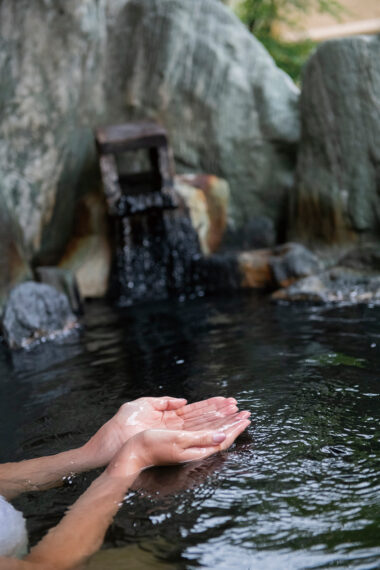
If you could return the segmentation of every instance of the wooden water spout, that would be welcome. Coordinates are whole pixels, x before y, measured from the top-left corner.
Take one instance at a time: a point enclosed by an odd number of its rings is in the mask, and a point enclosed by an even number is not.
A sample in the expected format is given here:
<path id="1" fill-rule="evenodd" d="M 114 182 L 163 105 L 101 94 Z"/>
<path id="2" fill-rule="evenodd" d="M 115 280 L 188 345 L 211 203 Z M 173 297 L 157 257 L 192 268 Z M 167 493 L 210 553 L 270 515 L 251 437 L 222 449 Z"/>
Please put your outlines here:
<path id="1" fill-rule="evenodd" d="M 199 244 L 185 207 L 174 189 L 174 171 L 170 148 L 165 130 L 159 125 L 149 122 L 141 122 L 97 128 L 95 135 L 101 173 L 109 213 L 113 222 L 115 242 L 115 260 L 111 288 L 121 304 L 128 304 L 135 299 L 166 297 L 169 291 L 180 291 L 191 278 L 191 266 L 193 258 L 199 256 Z"/>
<path id="2" fill-rule="evenodd" d="M 109 209 L 110 215 L 130 215 L 146 213 L 151 209 L 170 209 L 178 206 L 174 193 L 173 175 L 174 175 L 166 132 L 162 127 L 154 123 L 142 122 L 104 127 L 96 130 L 96 140 L 100 161 L 100 165 L 104 188 Z M 123 153 L 137 151 L 141 149 L 146 150 L 148 157 L 150 169 L 140 172 L 127 173 L 118 171 L 116 156 Z"/>

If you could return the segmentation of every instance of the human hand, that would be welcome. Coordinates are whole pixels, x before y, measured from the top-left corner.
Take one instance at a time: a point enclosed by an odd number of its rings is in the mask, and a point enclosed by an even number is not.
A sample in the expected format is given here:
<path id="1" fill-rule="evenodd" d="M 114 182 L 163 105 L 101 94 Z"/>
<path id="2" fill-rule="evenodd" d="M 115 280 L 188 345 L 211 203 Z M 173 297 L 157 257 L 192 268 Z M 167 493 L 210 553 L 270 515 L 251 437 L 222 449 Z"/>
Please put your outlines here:
<path id="1" fill-rule="evenodd" d="M 218 429 L 221 419 L 236 414 L 238 409 L 234 398 L 215 397 L 188 405 L 185 399 L 168 397 L 155 398 L 143 397 L 131 402 L 124 403 L 115 415 L 98 430 L 85 446 L 87 456 L 94 458 L 95 466 L 107 464 L 122 446 L 133 436 L 143 431 L 151 429 L 189 430 L 194 431 L 208 428 L 213 421 L 212 429 Z M 241 419 L 249 417 L 249 412 L 241 412 Z"/>
<path id="2" fill-rule="evenodd" d="M 204 459 L 217 452 L 228 448 L 235 440 L 250 424 L 250 420 L 237 418 L 230 420 L 226 417 L 223 431 L 212 429 L 194 431 L 159 429 L 146 430 L 137 434 L 126 443 L 115 456 L 107 468 L 107 472 L 113 476 L 124 477 L 148 467 L 159 465 L 166 465 L 182 463 Z"/>

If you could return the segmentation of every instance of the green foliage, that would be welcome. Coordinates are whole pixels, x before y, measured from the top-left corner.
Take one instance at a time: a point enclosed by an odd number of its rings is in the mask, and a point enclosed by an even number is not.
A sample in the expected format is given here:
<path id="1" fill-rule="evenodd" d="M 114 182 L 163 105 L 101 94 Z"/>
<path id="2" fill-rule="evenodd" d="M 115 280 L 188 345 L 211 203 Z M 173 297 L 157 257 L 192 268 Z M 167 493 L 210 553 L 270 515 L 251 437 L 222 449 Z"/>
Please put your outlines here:
<path id="1" fill-rule="evenodd" d="M 296 43 L 287 43 L 269 35 L 259 38 L 258 38 L 274 59 L 279 68 L 283 69 L 296 83 L 300 82 L 302 68 L 304 64 L 309 57 L 316 44 L 309 40 L 300 41 Z"/>
<path id="2" fill-rule="evenodd" d="M 307 13 L 315 9 L 320 12 L 329 13 L 338 18 L 341 11 L 341 7 L 337 0 L 244 0 L 238 5 L 237 12 L 240 17 L 250 30 L 253 33 L 258 37 L 271 35 L 273 31 L 273 25 L 278 22 L 284 22 L 291 26 L 297 26 L 297 17 L 302 13 Z"/>
<path id="3" fill-rule="evenodd" d="M 321 12 L 329 13 L 338 18 L 343 9 L 337 0 L 242 0 L 236 10 L 238 15 L 252 33 L 261 41 L 271 54 L 280 68 L 284 69 L 295 81 L 299 81 L 302 67 L 309 55 L 315 44 L 309 40 L 293 43 L 284 42 L 275 36 L 274 31 L 275 25 L 281 22 L 285 23 L 289 26 L 296 28 L 298 19 L 300 15 L 316 9 Z"/>

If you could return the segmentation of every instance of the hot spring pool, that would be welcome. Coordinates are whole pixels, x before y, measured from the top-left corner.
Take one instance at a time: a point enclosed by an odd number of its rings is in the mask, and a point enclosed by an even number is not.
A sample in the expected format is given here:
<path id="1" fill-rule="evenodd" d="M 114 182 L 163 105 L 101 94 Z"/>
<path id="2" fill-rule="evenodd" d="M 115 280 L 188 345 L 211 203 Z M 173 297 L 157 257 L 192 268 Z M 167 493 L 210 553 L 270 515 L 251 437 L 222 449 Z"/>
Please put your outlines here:
<path id="1" fill-rule="evenodd" d="M 182 395 L 193 401 L 215 395 L 236 396 L 242 409 L 252 410 L 252 425 L 229 452 L 187 467 L 155 469 L 142 475 L 107 533 L 103 551 L 97 554 L 89 567 L 96 569 L 179 568 L 241 569 L 380 568 L 380 531 L 379 420 L 380 308 L 363 307 L 340 308 L 272 305 L 261 297 L 235 296 L 231 298 L 197 299 L 182 302 L 170 301 L 120 310 L 98 303 L 87 304 L 84 331 L 57 344 L 42 345 L 25 354 L 8 355 L 3 345 L 0 349 L 1 462 L 57 452 L 82 444 L 124 401 L 146 395 Z M 31 543 L 35 543 L 96 476 L 95 472 L 67 480 L 62 488 L 20 496 L 14 503 L 27 516 Z"/>

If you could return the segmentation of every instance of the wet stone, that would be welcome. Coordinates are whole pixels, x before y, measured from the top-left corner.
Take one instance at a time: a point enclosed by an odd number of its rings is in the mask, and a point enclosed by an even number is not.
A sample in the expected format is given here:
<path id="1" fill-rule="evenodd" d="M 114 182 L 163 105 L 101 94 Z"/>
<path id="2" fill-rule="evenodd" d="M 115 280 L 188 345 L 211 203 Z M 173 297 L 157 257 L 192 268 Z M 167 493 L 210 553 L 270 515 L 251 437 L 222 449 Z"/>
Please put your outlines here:
<path id="1" fill-rule="evenodd" d="M 67 296 L 72 310 L 76 314 L 83 314 L 83 300 L 81 297 L 77 281 L 75 275 L 69 270 L 53 266 L 51 267 L 36 267 L 35 272 L 39 282 L 47 284 L 52 286 L 60 292 Z"/>
<path id="2" fill-rule="evenodd" d="M 295 301 L 301 301 L 323 303 L 360 304 L 380 305 L 380 275 L 375 273 L 371 274 L 367 274 L 345 267 L 334 267 L 334 268 L 323 272 L 318 275 L 314 275 L 300 280 L 286 288 L 281 289 L 275 292 L 272 297 L 276 300 Z"/>
<path id="3" fill-rule="evenodd" d="M 288 243 L 275 248 L 270 259 L 270 264 L 276 288 L 287 286 L 297 280 L 317 273 L 321 268 L 319 260 L 315 254 L 301 244 L 293 243 Z"/>
<path id="4" fill-rule="evenodd" d="M 71 310 L 68 298 L 50 285 L 29 281 L 16 286 L 10 293 L 2 318 L 2 328 L 4 337 L 9 347 L 13 349 L 22 348 L 27 348 L 37 341 L 43 341 L 64 335 L 77 326 L 78 322 Z"/>

